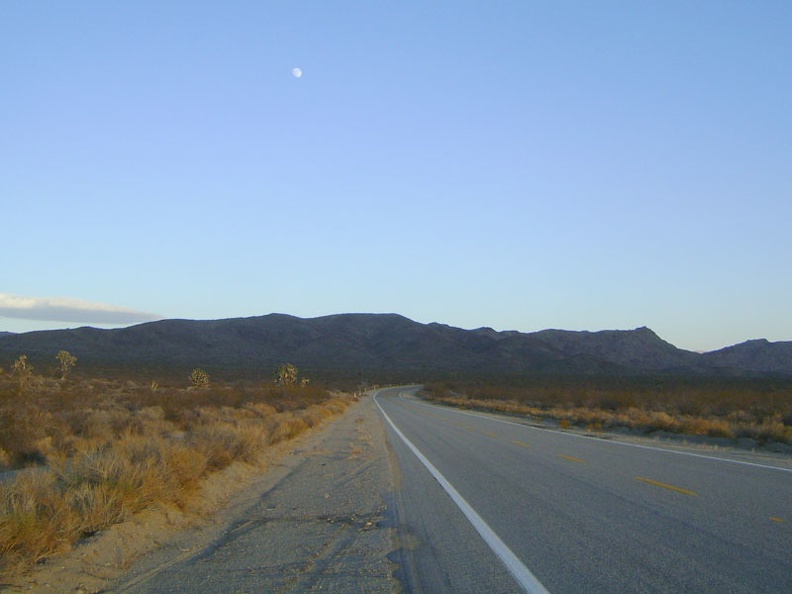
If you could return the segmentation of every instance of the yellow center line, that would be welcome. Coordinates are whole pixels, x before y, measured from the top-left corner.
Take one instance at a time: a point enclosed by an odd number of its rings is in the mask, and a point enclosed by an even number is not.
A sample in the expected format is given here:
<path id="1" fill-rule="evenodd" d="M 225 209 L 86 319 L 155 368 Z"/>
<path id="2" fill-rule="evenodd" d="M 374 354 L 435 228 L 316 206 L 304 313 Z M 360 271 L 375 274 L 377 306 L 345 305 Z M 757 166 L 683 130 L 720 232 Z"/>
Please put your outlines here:
<path id="1" fill-rule="evenodd" d="M 530 445 L 524 442 L 516 440 L 513 440 L 512 443 L 519 446 L 528 448 L 532 447 Z"/>
<path id="2" fill-rule="evenodd" d="M 487 432 L 484 434 L 492 438 L 496 438 L 500 437 L 495 433 L 491 432 Z"/>
<path id="3" fill-rule="evenodd" d="M 774 522 L 779 523 L 784 523 L 785 521 L 785 519 L 780 517 L 772 517 L 772 515 L 769 519 Z"/>
<path id="4" fill-rule="evenodd" d="M 666 489 L 670 490 L 687 495 L 692 496 L 699 496 L 696 492 L 672 485 L 653 480 L 648 478 L 642 477 L 636 477 L 635 480 Z"/>
<path id="5" fill-rule="evenodd" d="M 580 463 L 584 463 L 586 462 L 582 459 L 571 456 L 565 455 L 560 455 L 560 457 L 573 462 Z"/>

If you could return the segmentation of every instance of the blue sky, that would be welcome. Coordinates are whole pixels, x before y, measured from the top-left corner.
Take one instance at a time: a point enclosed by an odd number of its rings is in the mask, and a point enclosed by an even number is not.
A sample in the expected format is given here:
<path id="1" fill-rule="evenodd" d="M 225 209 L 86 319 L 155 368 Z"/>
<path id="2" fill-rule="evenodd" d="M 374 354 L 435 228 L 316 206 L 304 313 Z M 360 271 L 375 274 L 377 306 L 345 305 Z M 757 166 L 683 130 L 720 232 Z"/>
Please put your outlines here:
<path id="1" fill-rule="evenodd" d="M 435 321 L 465 328 L 601 330 L 648 326 L 677 347 L 707 351 L 750 339 L 792 340 L 792 233 L 792 3 L 784 1 L 608 2 L 462 1 L 76 2 L 5 0 L 0 7 L 0 184 L 3 270 L 0 280 L 0 331 L 122 324 L 165 318 L 217 319 L 280 312 L 306 317 L 353 312 L 396 312 L 421 322 Z"/>

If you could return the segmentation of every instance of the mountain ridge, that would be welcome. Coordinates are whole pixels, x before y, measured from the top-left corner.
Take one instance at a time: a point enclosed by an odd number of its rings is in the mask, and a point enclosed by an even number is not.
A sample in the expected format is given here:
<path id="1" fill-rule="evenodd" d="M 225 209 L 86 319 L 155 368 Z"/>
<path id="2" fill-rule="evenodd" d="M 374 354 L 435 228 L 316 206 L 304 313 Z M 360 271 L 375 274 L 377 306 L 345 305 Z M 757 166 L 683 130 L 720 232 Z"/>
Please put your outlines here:
<path id="1" fill-rule="evenodd" d="M 664 374 L 701 376 L 792 375 L 792 342 L 753 340 L 706 353 L 687 351 L 668 343 L 646 326 L 630 330 L 575 331 L 550 329 L 537 332 L 497 331 L 486 327 L 468 330 L 434 322 L 425 325 L 398 314 L 347 313 L 305 319 L 279 312 L 260 316 L 214 320 L 167 319 L 118 329 L 104 330 L 90 327 L 0 335 L 0 366 L 24 353 L 33 361 L 51 361 L 60 349 L 68 350 L 87 366 L 198 367 L 254 370 L 276 367 L 284 361 L 312 371 L 368 375 L 398 374 L 424 380 L 438 375 L 500 373 L 517 374 L 633 375 Z"/>

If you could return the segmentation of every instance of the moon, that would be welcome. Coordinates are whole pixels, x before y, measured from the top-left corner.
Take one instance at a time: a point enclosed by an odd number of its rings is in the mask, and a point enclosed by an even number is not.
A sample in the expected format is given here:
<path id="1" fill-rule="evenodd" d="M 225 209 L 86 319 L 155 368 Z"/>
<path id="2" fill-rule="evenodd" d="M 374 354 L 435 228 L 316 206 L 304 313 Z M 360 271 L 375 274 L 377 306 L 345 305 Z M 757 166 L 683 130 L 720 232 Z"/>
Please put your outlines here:
<path id="1" fill-rule="evenodd" d="M 302 75 L 303 74 L 301 69 L 297 67 L 296 67 L 292 69 L 292 76 L 296 78 L 300 78 Z"/>

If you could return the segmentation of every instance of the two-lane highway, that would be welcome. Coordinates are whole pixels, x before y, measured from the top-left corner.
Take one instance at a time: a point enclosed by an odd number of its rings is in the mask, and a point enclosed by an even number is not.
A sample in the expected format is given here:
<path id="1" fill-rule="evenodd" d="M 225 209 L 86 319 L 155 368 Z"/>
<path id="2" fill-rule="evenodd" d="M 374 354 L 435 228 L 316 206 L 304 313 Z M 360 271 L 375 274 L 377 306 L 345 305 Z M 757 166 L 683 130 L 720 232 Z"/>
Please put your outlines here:
<path id="1" fill-rule="evenodd" d="M 400 471 L 399 490 L 394 496 L 401 533 L 400 561 L 408 589 L 420 592 L 693 592 L 792 592 L 792 471 L 786 468 L 585 437 L 575 434 L 535 428 L 496 417 L 430 405 L 405 395 L 405 389 L 382 390 L 377 396 Z"/>

